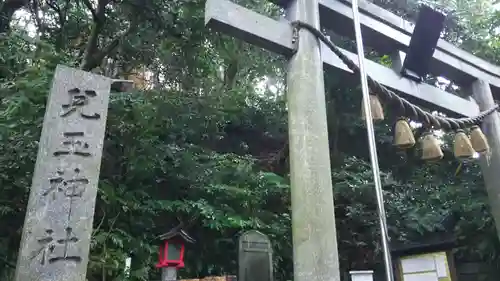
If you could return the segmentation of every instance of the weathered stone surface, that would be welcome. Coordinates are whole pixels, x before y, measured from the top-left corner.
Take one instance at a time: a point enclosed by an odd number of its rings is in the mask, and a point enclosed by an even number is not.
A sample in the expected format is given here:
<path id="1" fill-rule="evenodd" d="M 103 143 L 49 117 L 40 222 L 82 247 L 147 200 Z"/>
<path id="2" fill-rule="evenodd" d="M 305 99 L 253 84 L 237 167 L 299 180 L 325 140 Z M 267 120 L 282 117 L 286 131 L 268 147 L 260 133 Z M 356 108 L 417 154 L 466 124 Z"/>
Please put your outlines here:
<path id="1" fill-rule="evenodd" d="M 15 278 L 16 281 L 85 281 L 93 219 L 107 114 L 111 79 L 79 70 L 58 65 L 48 100 L 39 148 L 23 231 Z"/>
<path id="2" fill-rule="evenodd" d="M 238 264 L 239 268 L 238 279 L 240 281 L 273 281 L 272 251 L 271 242 L 267 236 L 262 233 L 255 230 L 251 230 L 242 234 L 239 239 L 239 243 Z"/>
<path id="3" fill-rule="evenodd" d="M 298 46 L 296 54 L 291 58 L 288 65 L 287 84 L 288 89 L 287 96 L 289 131 L 292 220 L 293 253 L 294 265 L 294 281 L 340 281 L 335 214 L 331 174 L 330 155 L 324 152 L 329 150 L 325 98 L 324 80 L 319 42 L 315 36 L 306 30 L 300 30 L 298 37 Z M 287 20 L 292 21 L 299 20 L 319 28 L 318 0 L 293 0 L 287 9 Z"/>
<path id="4" fill-rule="evenodd" d="M 162 281 L 173 281 L 177 280 L 177 268 L 173 267 L 165 267 L 163 268 L 162 269 L 162 275 L 161 277 Z"/>
<path id="5" fill-rule="evenodd" d="M 486 117 L 482 125 L 482 129 L 488 140 L 490 148 L 490 154 L 482 156 L 480 162 L 488 196 L 491 213 L 495 221 L 498 236 L 500 240 L 500 180 L 499 176 L 500 164 L 500 115 L 497 111 L 490 115 L 491 116 Z M 479 105 L 482 110 L 486 110 L 495 106 L 495 101 L 491 91 L 490 85 L 485 81 L 481 80 L 477 80 L 472 86 L 473 97 Z"/>

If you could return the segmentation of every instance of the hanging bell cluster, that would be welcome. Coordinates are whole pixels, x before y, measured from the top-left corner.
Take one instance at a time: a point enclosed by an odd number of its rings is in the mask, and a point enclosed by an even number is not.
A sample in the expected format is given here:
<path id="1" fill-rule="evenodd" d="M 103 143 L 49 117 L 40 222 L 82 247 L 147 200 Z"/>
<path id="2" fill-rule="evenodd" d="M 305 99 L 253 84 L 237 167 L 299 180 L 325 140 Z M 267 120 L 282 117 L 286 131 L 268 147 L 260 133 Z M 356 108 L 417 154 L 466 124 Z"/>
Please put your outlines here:
<path id="1" fill-rule="evenodd" d="M 402 150 L 412 148 L 416 143 L 414 135 L 409 123 L 407 119 L 403 117 L 400 117 L 394 126 L 394 145 L 398 148 Z M 421 136 L 420 143 L 422 151 L 422 160 L 429 161 L 431 162 L 441 160 L 444 156 L 438 139 L 434 135 L 431 131 L 427 131 Z"/>
<path id="2" fill-rule="evenodd" d="M 470 137 L 467 136 L 463 130 L 459 130 L 456 132 L 453 147 L 455 157 L 461 160 L 467 160 L 473 158 L 475 153 L 486 154 L 489 150 L 489 145 L 487 141 L 486 137 L 481 130 L 479 126 L 476 125 L 470 128 Z"/>
<path id="3" fill-rule="evenodd" d="M 453 151 L 456 158 L 463 161 L 473 158 L 475 153 L 484 154 L 489 151 L 489 146 L 486 138 L 479 126 L 473 126 L 470 130 L 470 137 L 466 134 L 464 130 L 458 130 L 455 134 L 453 146 Z M 421 145 L 422 153 L 421 159 L 427 161 L 438 161 L 444 157 L 439 141 L 432 133 L 431 131 L 427 131 L 422 136 L 420 141 Z M 394 145 L 401 149 L 408 149 L 414 146 L 416 142 L 411 128 L 408 122 L 405 118 L 399 118 L 394 127 Z"/>
<path id="4" fill-rule="evenodd" d="M 489 151 L 489 146 L 486 138 L 479 126 L 476 125 L 470 128 L 470 136 L 467 136 L 464 130 L 460 129 L 456 131 L 453 146 L 453 151 L 456 158 L 460 160 L 467 160 L 473 158 L 475 153 L 484 154 Z M 396 122 L 394 126 L 394 145 L 400 149 L 408 149 L 413 147 L 416 143 L 414 135 L 407 118 L 401 116 Z M 439 141 L 431 131 L 427 131 L 421 136 L 420 143 L 422 151 L 421 159 L 427 161 L 437 161 L 442 159 L 444 155 Z M 377 95 L 369 94 L 372 119 L 376 121 L 384 120 L 385 117 L 382 105 Z M 362 106 L 362 119 L 365 120 L 366 116 L 364 106 Z"/>

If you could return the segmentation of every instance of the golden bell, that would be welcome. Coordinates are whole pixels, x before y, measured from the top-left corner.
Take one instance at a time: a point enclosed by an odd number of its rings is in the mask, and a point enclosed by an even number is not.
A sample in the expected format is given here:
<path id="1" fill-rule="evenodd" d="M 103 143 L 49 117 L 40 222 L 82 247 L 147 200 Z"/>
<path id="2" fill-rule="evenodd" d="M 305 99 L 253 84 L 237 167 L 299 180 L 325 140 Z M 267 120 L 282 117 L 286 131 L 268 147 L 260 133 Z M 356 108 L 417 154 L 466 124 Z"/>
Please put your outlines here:
<path id="1" fill-rule="evenodd" d="M 470 138 L 473 149 L 477 152 L 481 154 L 486 153 L 488 152 L 490 148 L 486 137 L 479 126 L 472 126 L 470 134 Z"/>
<path id="2" fill-rule="evenodd" d="M 422 151 L 422 155 L 421 159 L 427 161 L 436 161 L 441 160 L 444 156 L 439 143 L 435 136 L 430 132 L 427 132 L 423 134 L 421 141 Z"/>
<path id="3" fill-rule="evenodd" d="M 400 118 L 396 123 L 394 129 L 394 145 L 399 148 L 402 149 L 407 149 L 413 147 L 415 144 L 415 140 L 412 129 L 411 128 L 409 124 L 405 118 Z"/>
<path id="4" fill-rule="evenodd" d="M 453 147 L 454 154 L 456 158 L 461 159 L 463 160 L 472 158 L 475 152 L 472 146 L 471 142 L 468 137 L 463 130 L 458 130 L 455 135 Z"/>
<path id="5" fill-rule="evenodd" d="M 378 97 L 378 96 L 370 94 L 369 96 L 370 98 L 370 108 L 371 106 L 372 119 L 375 121 L 384 120 L 384 113 L 382 105 Z M 361 107 L 362 109 L 362 119 L 365 120 L 365 112 L 363 104 Z"/>

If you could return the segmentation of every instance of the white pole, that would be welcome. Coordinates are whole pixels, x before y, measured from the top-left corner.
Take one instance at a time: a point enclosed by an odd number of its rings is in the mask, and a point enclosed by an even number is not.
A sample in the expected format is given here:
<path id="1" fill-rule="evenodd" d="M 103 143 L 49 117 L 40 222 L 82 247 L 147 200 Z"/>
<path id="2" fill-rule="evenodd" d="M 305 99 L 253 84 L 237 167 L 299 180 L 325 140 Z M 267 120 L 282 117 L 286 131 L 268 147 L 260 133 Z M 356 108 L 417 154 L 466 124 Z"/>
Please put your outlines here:
<path id="1" fill-rule="evenodd" d="M 131 265 L 131 257 L 127 257 L 125 261 L 125 266 L 124 270 L 125 278 L 128 279 L 130 275 Z"/>
<path id="2" fill-rule="evenodd" d="M 375 137 L 373 120 L 372 119 L 367 75 L 364 64 L 364 51 L 361 31 L 361 27 L 359 15 L 358 0 L 352 0 L 352 6 L 353 18 L 359 63 L 359 70 L 361 78 L 362 91 L 363 95 L 363 105 L 366 116 L 366 122 L 369 144 L 371 163 L 373 173 L 378 210 L 380 223 L 382 244 L 387 281 L 394 281 L 393 270 L 389 244 L 389 238 L 384 205 L 383 192 L 381 181 Z"/>

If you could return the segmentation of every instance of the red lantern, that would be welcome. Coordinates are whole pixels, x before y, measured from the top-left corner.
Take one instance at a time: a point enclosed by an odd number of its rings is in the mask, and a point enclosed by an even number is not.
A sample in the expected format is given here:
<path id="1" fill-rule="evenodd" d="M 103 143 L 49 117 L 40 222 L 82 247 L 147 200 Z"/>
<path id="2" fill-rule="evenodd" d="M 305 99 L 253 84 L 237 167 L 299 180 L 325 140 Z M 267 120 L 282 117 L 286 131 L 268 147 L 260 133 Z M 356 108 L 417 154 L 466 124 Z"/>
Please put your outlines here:
<path id="1" fill-rule="evenodd" d="M 163 239 L 163 245 L 160 246 L 159 251 L 159 260 L 155 267 L 159 268 L 167 267 L 184 268 L 184 260 L 185 242 L 193 243 L 194 239 L 189 236 L 186 232 L 182 230 L 171 231 L 159 237 Z"/>
<path id="2" fill-rule="evenodd" d="M 169 267 L 184 268 L 184 253 L 185 247 L 183 243 L 175 240 L 166 240 L 163 246 L 160 246 L 159 251 L 159 261 L 156 267 L 159 268 L 165 267 Z"/>

